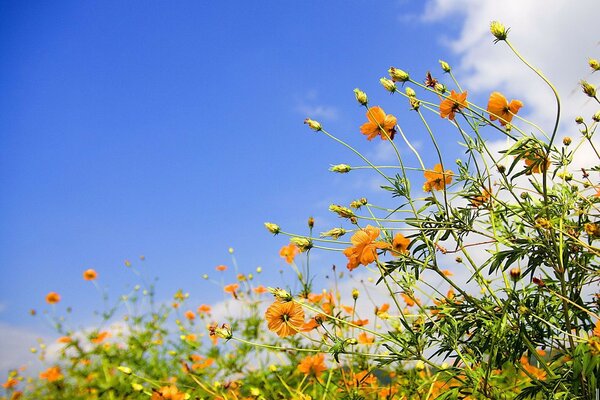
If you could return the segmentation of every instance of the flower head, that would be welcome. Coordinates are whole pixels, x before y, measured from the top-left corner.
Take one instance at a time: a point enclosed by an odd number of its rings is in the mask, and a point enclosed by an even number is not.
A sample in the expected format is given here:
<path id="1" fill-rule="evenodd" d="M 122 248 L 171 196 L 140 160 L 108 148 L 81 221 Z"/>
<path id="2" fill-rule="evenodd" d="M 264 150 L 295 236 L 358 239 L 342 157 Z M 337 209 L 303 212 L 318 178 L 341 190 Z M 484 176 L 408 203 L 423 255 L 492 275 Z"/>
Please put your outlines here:
<path id="1" fill-rule="evenodd" d="M 496 37 L 496 42 L 506 40 L 509 29 L 506 28 L 501 22 L 497 21 L 492 21 L 490 25 L 490 31 L 492 35 Z"/>
<path id="2" fill-rule="evenodd" d="M 59 294 L 55 292 L 51 292 L 47 294 L 46 298 L 46 302 L 50 304 L 55 304 L 59 302 L 61 298 Z"/>
<path id="3" fill-rule="evenodd" d="M 356 232 L 351 238 L 351 243 L 354 245 L 344 250 L 344 255 L 346 255 L 348 259 L 347 268 L 351 271 L 356 268 L 361 264 L 365 266 L 373 262 L 377 259 L 377 249 L 385 249 L 389 248 L 389 244 L 381 241 L 374 241 L 380 236 L 380 231 L 378 228 L 368 225 L 367 227 Z"/>
<path id="4" fill-rule="evenodd" d="M 440 117 L 444 118 L 448 118 L 450 120 L 454 120 L 456 112 L 460 109 L 468 106 L 466 99 L 468 94 L 467 92 L 457 93 L 453 90 L 452 90 L 450 95 L 441 102 L 439 107 L 440 113 Z"/>
<path id="5" fill-rule="evenodd" d="M 304 374 L 313 376 L 318 377 L 321 373 L 327 369 L 324 362 L 324 354 L 319 354 L 312 356 L 308 356 L 302 359 L 298 366 L 298 370 Z"/>
<path id="6" fill-rule="evenodd" d="M 443 171 L 441 164 L 435 164 L 433 171 L 427 169 L 424 174 L 426 181 L 422 189 L 426 192 L 430 192 L 433 190 L 443 190 L 447 184 L 451 184 L 453 172 L 450 170 Z"/>
<path id="7" fill-rule="evenodd" d="M 237 294 L 236 292 L 239 287 L 239 284 L 237 283 L 233 283 L 224 286 L 224 292 L 229 293 L 235 298 L 237 299 Z"/>
<path id="8" fill-rule="evenodd" d="M 268 329 L 276 333 L 280 337 L 287 337 L 295 334 L 304 326 L 304 312 L 301 306 L 297 303 L 292 301 L 286 302 L 275 301 L 266 311 L 265 318 L 268 324 Z"/>
<path id="9" fill-rule="evenodd" d="M 390 114 L 386 115 L 383 109 L 377 106 L 368 109 L 366 116 L 369 121 L 360 127 L 361 134 L 367 135 L 367 139 L 371 140 L 379 135 L 383 141 L 388 139 L 393 140 L 395 133 L 395 126 L 397 122 L 396 117 Z"/>
<path id="10" fill-rule="evenodd" d="M 524 158 L 526 166 L 530 168 L 532 173 L 537 173 L 546 172 L 549 168 L 552 162 L 543 154 L 539 154 L 543 151 L 538 150 L 533 152 L 527 152 L 524 154 Z"/>
<path id="11" fill-rule="evenodd" d="M 96 279 L 97 277 L 97 272 L 93 269 L 88 269 L 84 271 L 83 276 L 84 280 L 91 281 Z"/>
<path id="12" fill-rule="evenodd" d="M 518 113 L 518 112 L 523 105 L 521 101 L 512 99 L 509 104 L 508 100 L 499 92 L 493 92 L 490 96 L 488 103 L 487 111 L 490 113 L 490 118 L 493 122 L 494 120 L 499 119 L 501 125 L 504 126 L 512 121 L 513 116 Z"/>
<path id="13" fill-rule="evenodd" d="M 406 254 L 408 251 L 408 247 L 410 243 L 410 239 L 409 239 L 405 237 L 401 233 L 397 233 L 394 237 L 393 239 L 392 246 L 392 251 L 399 255 L 400 254 Z"/>
<path id="14" fill-rule="evenodd" d="M 64 376 L 62 375 L 60 367 L 56 366 L 47 369 L 39 374 L 39 378 L 47 380 L 48 382 L 52 382 L 57 381 L 63 379 Z"/>
<path id="15" fill-rule="evenodd" d="M 170 386 L 164 386 L 154 391 L 152 395 L 151 400 L 186 400 L 186 394 L 179 391 L 175 385 Z"/>
<path id="16" fill-rule="evenodd" d="M 281 257 L 285 259 L 288 264 L 292 264 L 296 255 L 300 253 L 300 249 L 295 245 L 291 243 L 286 246 L 284 246 L 281 248 L 279 253 Z"/>

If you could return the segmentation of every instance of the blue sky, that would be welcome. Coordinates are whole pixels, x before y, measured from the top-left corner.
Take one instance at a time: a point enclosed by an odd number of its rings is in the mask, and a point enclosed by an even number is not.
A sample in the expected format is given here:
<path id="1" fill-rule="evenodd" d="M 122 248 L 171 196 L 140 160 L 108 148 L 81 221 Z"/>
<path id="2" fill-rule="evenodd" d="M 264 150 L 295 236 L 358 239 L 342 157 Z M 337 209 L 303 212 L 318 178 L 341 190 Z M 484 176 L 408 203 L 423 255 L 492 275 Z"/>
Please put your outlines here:
<path id="1" fill-rule="evenodd" d="M 258 266 L 273 272 L 285 266 L 277 251 L 287 240 L 273 237 L 263 228 L 264 221 L 275 221 L 290 231 L 304 233 L 307 216 L 315 215 L 317 233 L 340 225 L 326 210 L 330 202 L 344 203 L 373 191 L 367 182 L 349 181 L 327 172 L 329 164 L 357 161 L 333 142 L 305 128 L 303 118 L 311 116 L 377 159 L 380 145 L 365 141 L 357 128 L 366 120 L 351 91 L 358 86 L 388 112 L 408 114 L 406 103 L 388 95 L 377 82 L 392 64 L 421 77 L 428 70 L 437 71 L 440 57 L 459 67 L 456 73 L 476 83 L 484 74 L 472 64 L 480 43 L 493 48 L 487 30 L 489 13 L 501 13 L 525 30 L 524 15 L 535 12 L 529 6 L 521 13 L 467 1 L 431 1 L 425 2 L 308 1 L 304 2 L 181 1 L 177 2 L 69 1 L 59 2 L 26 1 L 1 3 L 0 50 L 0 209 L 0 324 L 47 333 L 41 322 L 27 315 L 30 308 L 45 310 L 44 295 L 53 290 L 64 296 L 59 309 L 74 306 L 73 321 L 84 324 L 93 321 L 91 310 L 101 308 L 101 297 L 80 277 L 84 269 L 95 268 L 114 298 L 140 281 L 123 263 L 128 258 L 148 280 L 158 277 L 158 300 L 167 300 L 179 287 L 190 292 L 197 302 L 216 303 L 224 294 L 200 278 L 219 264 L 231 264 L 227 248 L 233 247 L 242 271 L 249 272 Z M 575 21 L 560 11 L 559 2 L 551 2 L 539 24 L 564 19 Z M 496 72 L 488 83 L 511 91 L 512 69 Z M 409 120 L 404 127 L 416 141 L 419 137 Z M 277 277 L 263 277 L 264 284 L 280 284 Z M 448 144 L 450 162 L 456 157 L 453 145 Z M 529 46 L 543 54 L 543 44 Z M 318 261 L 329 267 L 332 261 L 325 257 Z M 581 53 L 583 61 L 594 54 Z"/>

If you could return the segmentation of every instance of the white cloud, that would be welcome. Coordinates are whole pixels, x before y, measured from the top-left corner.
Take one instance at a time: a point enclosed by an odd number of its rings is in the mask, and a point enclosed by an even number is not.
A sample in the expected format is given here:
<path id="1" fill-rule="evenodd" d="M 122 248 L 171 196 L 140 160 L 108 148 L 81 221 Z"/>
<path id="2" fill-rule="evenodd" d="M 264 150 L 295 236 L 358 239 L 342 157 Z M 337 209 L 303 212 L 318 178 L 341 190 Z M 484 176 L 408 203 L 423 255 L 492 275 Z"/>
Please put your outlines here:
<path id="1" fill-rule="evenodd" d="M 311 90 L 302 96 L 299 96 L 296 100 L 296 105 L 294 108 L 297 112 L 303 115 L 303 117 L 318 120 L 320 119 L 332 121 L 338 119 L 338 109 L 333 106 L 322 104 L 320 104 L 319 99 L 318 92 L 314 90 Z"/>
<path id="2" fill-rule="evenodd" d="M 551 131 L 556 109 L 551 91 L 534 73 L 518 60 L 505 43 L 492 44 L 493 38 L 489 32 L 489 21 L 499 20 L 510 28 L 509 39 L 522 55 L 536 67 L 541 69 L 556 87 L 563 103 L 563 121 L 572 125 L 574 116 L 582 115 L 588 119 L 597 109 L 599 105 L 582 94 L 578 84 L 580 79 L 594 80 L 587 65 L 587 58 L 600 56 L 600 26 L 596 17 L 597 0 L 568 1 L 564 0 L 531 1 L 507 0 L 500 2 L 488 2 L 476 0 L 432 0 L 427 5 L 422 19 L 426 21 L 448 21 L 455 17 L 460 18 L 460 33 L 457 38 L 441 38 L 459 57 L 459 62 L 454 69 L 462 84 L 471 92 L 486 93 L 493 90 L 503 91 L 509 97 L 522 99 L 525 105 L 521 112 L 541 124 L 546 131 Z"/>
<path id="3" fill-rule="evenodd" d="M 37 347 L 40 340 L 47 343 L 48 338 L 35 331 L 0 322 L 0 371 L 7 371 L 11 369 L 15 369 L 27 365 L 35 364 L 37 355 L 30 353 L 30 347 Z"/>

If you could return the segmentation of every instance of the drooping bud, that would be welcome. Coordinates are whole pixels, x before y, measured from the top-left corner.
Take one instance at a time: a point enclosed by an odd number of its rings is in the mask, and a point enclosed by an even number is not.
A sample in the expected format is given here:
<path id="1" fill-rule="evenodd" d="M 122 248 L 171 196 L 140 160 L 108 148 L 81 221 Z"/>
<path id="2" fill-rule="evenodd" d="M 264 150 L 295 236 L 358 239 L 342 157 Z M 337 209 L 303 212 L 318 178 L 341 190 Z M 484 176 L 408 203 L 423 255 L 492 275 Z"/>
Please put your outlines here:
<path id="1" fill-rule="evenodd" d="M 368 98 L 365 92 L 357 88 L 354 90 L 355 97 L 358 103 L 364 106 L 366 106 L 368 103 Z"/>
<path id="2" fill-rule="evenodd" d="M 329 206 L 329 210 L 338 214 L 340 217 L 345 218 L 351 218 L 356 217 L 354 213 L 351 209 L 338 205 L 333 204 Z"/>
<path id="3" fill-rule="evenodd" d="M 380 80 L 381 85 L 388 91 L 391 93 L 393 93 L 397 91 L 397 88 L 395 83 L 391 80 L 387 78 L 383 77 Z"/>
<path id="4" fill-rule="evenodd" d="M 276 288 L 268 287 L 268 291 L 272 294 L 273 294 L 276 299 L 283 302 L 287 302 L 292 301 L 293 297 L 290 293 L 285 290 L 280 288 Z"/>
<path id="5" fill-rule="evenodd" d="M 328 231 L 320 233 L 320 237 L 330 237 L 336 240 L 340 237 L 346 234 L 347 232 L 345 229 L 341 228 L 334 228 Z"/>
<path id="6" fill-rule="evenodd" d="M 575 122 L 578 124 L 582 124 L 584 121 L 584 120 L 582 116 L 578 116 L 575 118 Z"/>
<path id="7" fill-rule="evenodd" d="M 600 110 L 598 111 L 592 116 L 592 120 L 594 120 L 596 122 L 600 122 Z"/>
<path id="8" fill-rule="evenodd" d="M 264 224 L 268 231 L 275 235 L 277 235 L 280 231 L 280 227 L 276 224 L 268 222 L 264 223 Z"/>
<path id="9" fill-rule="evenodd" d="M 584 80 L 580 80 L 580 84 L 584 93 L 590 97 L 593 98 L 597 97 L 596 96 L 596 87 L 588 82 Z"/>
<path id="10" fill-rule="evenodd" d="M 409 74 L 406 72 L 402 70 L 394 68 L 395 67 L 391 67 L 387 70 L 391 78 L 394 82 L 401 82 L 403 83 L 409 80 Z"/>
<path id="11" fill-rule="evenodd" d="M 592 68 L 593 72 L 600 71 L 600 62 L 596 59 L 591 59 L 591 57 L 588 61 L 588 65 Z"/>
<path id="12" fill-rule="evenodd" d="M 305 237 L 292 237 L 289 242 L 295 245 L 299 248 L 301 252 L 305 252 L 309 250 L 313 247 L 313 244 L 311 240 Z"/>
<path id="13" fill-rule="evenodd" d="M 492 21 L 490 25 L 490 31 L 495 38 L 496 36 L 496 41 L 501 41 L 506 40 L 508 31 L 509 29 L 505 28 L 503 24 L 498 21 Z"/>
<path id="14" fill-rule="evenodd" d="M 329 170 L 333 172 L 340 173 L 346 173 L 350 172 L 352 168 L 349 165 L 345 164 L 340 164 L 336 165 L 333 165 Z"/>
<path id="15" fill-rule="evenodd" d="M 311 119 L 307 118 L 306 118 L 304 122 L 306 124 L 313 130 L 316 131 L 321 131 L 322 129 L 322 127 L 320 123 Z"/>
<path id="16" fill-rule="evenodd" d="M 446 62 L 442 60 L 439 60 L 440 65 L 442 70 L 446 73 L 448 73 L 452 70 L 451 69 L 450 65 Z"/>

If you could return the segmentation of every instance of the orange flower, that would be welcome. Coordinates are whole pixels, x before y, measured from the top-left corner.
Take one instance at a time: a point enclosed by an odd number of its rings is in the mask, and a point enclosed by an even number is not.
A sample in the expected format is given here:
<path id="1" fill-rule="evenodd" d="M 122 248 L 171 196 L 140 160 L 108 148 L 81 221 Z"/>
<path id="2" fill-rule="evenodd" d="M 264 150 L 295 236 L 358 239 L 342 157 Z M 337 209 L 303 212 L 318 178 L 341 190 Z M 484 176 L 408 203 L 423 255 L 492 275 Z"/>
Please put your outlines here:
<path id="1" fill-rule="evenodd" d="M 55 292 L 51 292 L 47 294 L 46 298 L 46 302 L 50 304 L 54 304 L 58 303 L 61 299 L 61 298 L 59 294 Z"/>
<path id="2" fill-rule="evenodd" d="M 111 336 L 110 332 L 106 331 L 101 331 L 103 332 L 100 332 L 91 336 L 90 341 L 95 344 L 99 344 L 103 342 L 103 341 Z"/>
<path id="3" fill-rule="evenodd" d="M 281 248 L 279 253 L 281 257 L 285 259 L 288 264 L 292 264 L 296 255 L 300 253 L 300 249 L 295 245 L 291 243 L 290 244 Z"/>
<path id="4" fill-rule="evenodd" d="M 491 194 L 489 190 L 484 188 L 480 195 L 475 196 L 470 199 L 470 203 L 475 207 L 479 207 L 485 204 L 487 204 L 491 196 Z"/>
<path id="5" fill-rule="evenodd" d="M 72 338 L 68 336 L 63 336 L 57 339 L 58 344 L 59 343 L 62 343 L 67 344 L 72 342 Z"/>
<path id="6" fill-rule="evenodd" d="M 468 107 L 468 103 L 466 101 L 467 96 L 467 92 L 457 93 L 452 89 L 450 96 L 446 98 L 441 102 L 439 107 L 440 111 L 440 115 L 443 119 L 447 117 L 450 120 L 454 120 L 456 112 L 461 108 Z"/>
<path id="7" fill-rule="evenodd" d="M 373 344 L 375 339 L 375 337 L 371 335 L 369 335 L 365 332 L 361 332 L 358 336 L 357 341 L 361 344 Z"/>
<path id="8" fill-rule="evenodd" d="M 367 227 L 356 232 L 351 238 L 351 242 L 354 246 L 347 248 L 343 252 L 348 258 L 347 268 L 351 271 L 356 268 L 361 264 L 365 266 L 373 262 L 377 259 L 377 249 L 385 249 L 389 248 L 389 244 L 382 242 L 374 242 L 379 237 L 380 231 L 378 228 L 368 225 Z"/>
<path id="9" fill-rule="evenodd" d="M 266 293 L 268 290 L 262 285 L 260 285 L 252 289 L 254 292 L 255 293 L 260 295 Z"/>
<path id="10" fill-rule="evenodd" d="M 379 307 L 375 306 L 375 314 L 378 315 L 386 312 L 389 310 L 390 306 L 388 303 L 384 303 Z"/>
<path id="11" fill-rule="evenodd" d="M 361 371 L 354 374 L 354 378 L 353 382 L 355 382 L 359 385 L 362 386 L 366 386 L 371 385 L 377 383 L 377 378 L 372 374 L 365 370 L 366 371 Z"/>
<path id="12" fill-rule="evenodd" d="M 389 387 L 384 388 L 379 391 L 379 397 L 383 399 L 392 399 L 397 392 L 399 392 L 397 388 L 393 386 L 389 386 Z"/>
<path id="13" fill-rule="evenodd" d="M 211 312 L 211 308 L 209 305 L 203 304 L 198 307 L 197 312 L 200 314 L 206 313 L 210 313 Z"/>
<path id="14" fill-rule="evenodd" d="M 281 337 L 287 337 L 295 334 L 304 326 L 304 312 L 301 306 L 297 303 L 292 301 L 288 302 L 280 302 L 276 301 L 266 310 L 265 317 L 268 324 L 268 329 L 274 332 Z"/>
<path id="15" fill-rule="evenodd" d="M 360 319 L 352 321 L 352 325 L 353 324 L 357 326 L 364 326 L 368 324 L 369 322 L 369 320 L 367 319 Z"/>
<path id="16" fill-rule="evenodd" d="M 394 237 L 392 244 L 392 250 L 399 255 L 400 254 L 404 254 L 408 253 L 408 247 L 410 243 L 410 239 L 407 238 L 402 235 L 403 234 L 397 233 Z"/>
<path id="17" fill-rule="evenodd" d="M 227 266 L 223 265 L 219 265 L 215 267 L 215 270 L 219 271 L 223 271 L 227 270 Z"/>
<path id="18" fill-rule="evenodd" d="M 399 294 L 401 295 L 404 301 L 407 305 L 409 307 L 411 307 L 418 303 L 420 304 L 419 300 L 417 300 L 410 296 L 404 293 Z"/>
<path id="19" fill-rule="evenodd" d="M 232 294 L 233 297 L 237 299 L 237 294 L 236 292 L 239 287 L 239 284 L 237 283 L 234 283 L 224 286 L 224 292 Z"/>
<path id="20" fill-rule="evenodd" d="M 435 164 L 433 171 L 427 169 L 424 173 L 424 177 L 427 179 L 422 189 L 426 192 L 430 192 L 433 190 L 443 190 L 447 184 L 451 183 L 453 174 L 451 170 L 446 170 L 444 173 L 441 164 Z"/>
<path id="21" fill-rule="evenodd" d="M 213 364 L 215 360 L 214 359 L 209 357 L 205 358 L 202 356 L 195 354 L 191 354 L 191 358 L 193 362 L 192 366 L 191 366 L 193 370 L 205 369 Z"/>
<path id="22" fill-rule="evenodd" d="M 595 325 L 595 326 L 593 330 L 593 335 L 597 337 L 600 337 L 600 320 L 598 320 Z"/>
<path id="23" fill-rule="evenodd" d="M 321 325 L 317 322 L 316 318 L 317 317 L 309 319 L 307 322 L 306 321 L 300 329 L 300 331 L 304 332 L 308 332 L 311 331 Z"/>
<path id="24" fill-rule="evenodd" d="M 493 121 L 499 119 L 501 125 L 504 126 L 509 123 L 510 123 L 514 115 L 517 114 L 520 108 L 523 107 L 523 103 L 521 101 L 512 99 L 509 104 L 507 100 L 501 93 L 497 92 L 493 92 L 490 96 L 488 103 L 487 111 L 490 113 L 490 120 Z"/>
<path id="25" fill-rule="evenodd" d="M 539 173 L 543 171 L 546 172 L 551 165 L 551 161 L 546 158 L 545 154 L 540 154 L 537 152 L 530 153 L 529 151 L 524 154 L 525 163 L 527 167 L 531 167 L 531 173 Z"/>
<path id="26" fill-rule="evenodd" d="M 367 135 L 367 139 L 370 140 L 379 135 L 382 140 L 394 139 L 395 131 L 395 126 L 397 122 L 396 117 L 390 114 L 386 115 L 382 108 L 376 106 L 368 109 L 366 116 L 369 122 L 363 124 L 360 128 L 361 134 Z"/>
<path id="27" fill-rule="evenodd" d="M 11 389 L 15 387 L 19 382 L 17 379 L 12 378 L 8 378 L 6 382 L 2 384 L 2 387 L 6 389 Z"/>
<path id="28" fill-rule="evenodd" d="M 97 272 L 93 269 L 88 269 L 83 272 L 83 276 L 84 280 L 91 281 L 96 279 L 97 277 Z"/>
<path id="29" fill-rule="evenodd" d="M 324 354 L 318 354 L 313 356 L 308 356 L 303 359 L 298 366 L 299 371 L 306 375 L 311 375 L 317 377 L 324 371 L 327 369 L 324 362 Z"/>
<path id="30" fill-rule="evenodd" d="M 186 394 L 179 391 L 175 385 L 170 386 L 164 386 L 159 389 L 154 391 L 152 395 L 151 400 L 185 400 Z"/>
<path id="31" fill-rule="evenodd" d="M 450 277 L 448 276 L 452 276 L 454 275 L 450 270 L 446 269 L 441 271 L 444 275 Z"/>
<path id="32" fill-rule="evenodd" d="M 187 310 L 184 315 L 187 319 L 191 321 L 195 319 L 196 316 L 194 312 L 190 310 Z"/>
<path id="33" fill-rule="evenodd" d="M 48 382 L 52 382 L 63 379 L 63 375 L 62 375 L 60 367 L 56 366 L 48 368 L 46 371 L 40 373 L 39 376 L 40 379 L 44 379 L 48 381 Z"/>

